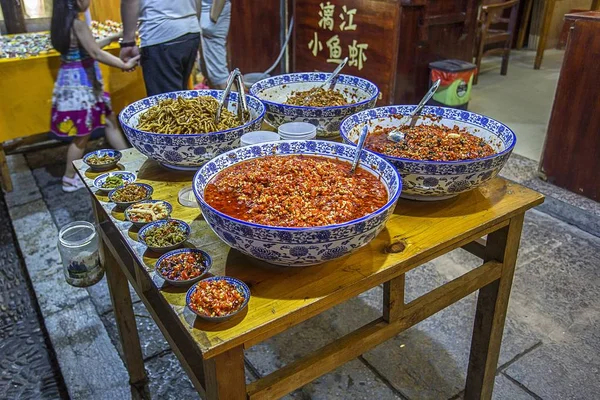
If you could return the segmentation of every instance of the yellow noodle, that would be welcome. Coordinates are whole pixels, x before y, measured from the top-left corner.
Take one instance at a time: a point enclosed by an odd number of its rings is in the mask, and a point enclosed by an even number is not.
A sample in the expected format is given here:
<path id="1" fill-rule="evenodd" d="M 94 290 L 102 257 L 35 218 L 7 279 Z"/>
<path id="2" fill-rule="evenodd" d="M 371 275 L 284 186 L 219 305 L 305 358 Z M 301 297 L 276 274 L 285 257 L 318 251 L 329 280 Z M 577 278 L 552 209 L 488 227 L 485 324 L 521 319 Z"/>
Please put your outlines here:
<path id="1" fill-rule="evenodd" d="M 175 134 L 199 134 L 220 131 L 230 129 L 242 125 L 236 115 L 224 108 L 218 125 L 214 123 L 214 118 L 219 103 L 215 98 L 208 96 L 201 96 L 194 98 L 187 99 L 179 96 L 175 99 L 166 99 L 161 101 L 156 105 L 151 107 L 140 116 L 137 129 L 154 133 Z"/>

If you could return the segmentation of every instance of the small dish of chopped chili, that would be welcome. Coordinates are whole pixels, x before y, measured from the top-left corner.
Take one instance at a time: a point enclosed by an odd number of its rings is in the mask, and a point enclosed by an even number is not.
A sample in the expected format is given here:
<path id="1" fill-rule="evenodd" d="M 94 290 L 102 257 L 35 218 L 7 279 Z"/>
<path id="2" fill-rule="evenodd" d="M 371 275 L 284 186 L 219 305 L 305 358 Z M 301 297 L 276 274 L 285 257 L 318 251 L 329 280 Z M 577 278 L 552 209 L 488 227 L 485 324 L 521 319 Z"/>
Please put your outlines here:
<path id="1" fill-rule="evenodd" d="M 247 285 L 239 279 L 223 276 L 217 276 L 201 280 L 189 289 L 186 296 L 186 303 L 189 309 L 201 318 L 211 321 L 222 321 L 230 318 L 239 312 L 247 306 L 250 296 L 250 291 Z"/>
<path id="2" fill-rule="evenodd" d="M 169 283 L 176 286 L 186 286 L 194 283 L 200 280 L 210 269 L 212 265 L 212 259 L 207 253 L 199 249 L 194 249 L 187 248 L 171 251 L 165 254 L 158 259 L 155 266 L 156 271 L 160 274 L 163 279 Z"/>
<path id="3" fill-rule="evenodd" d="M 204 192 L 204 201 L 218 211 L 233 218 L 257 224 L 281 227 L 313 227 L 339 224 L 358 219 L 377 211 L 388 202 L 389 196 L 386 188 L 379 177 L 359 166 L 354 174 L 348 174 L 351 166 L 347 161 L 329 157 L 306 155 L 273 155 L 244 161 L 222 170 L 207 185 Z"/>
<path id="4" fill-rule="evenodd" d="M 366 148 L 375 152 L 388 156 L 415 160 L 434 161 L 460 161 L 484 158 L 496 154 L 492 146 L 483 139 L 468 132 L 465 128 L 461 128 L 456 125 L 452 128 L 441 125 L 431 124 L 422 124 L 411 127 L 405 126 L 399 128 L 405 135 L 404 141 L 396 142 L 388 139 L 389 132 L 397 127 L 385 127 L 378 125 L 370 131 L 365 143 Z"/>
<path id="5" fill-rule="evenodd" d="M 110 201 L 116 204 L 120 208 L 125 208 L 130 205 L 150 198 L 153 193 L 153 188 L 149 185 L 141 183 L 130 183 L 110 191 L 108 196 Z"/>

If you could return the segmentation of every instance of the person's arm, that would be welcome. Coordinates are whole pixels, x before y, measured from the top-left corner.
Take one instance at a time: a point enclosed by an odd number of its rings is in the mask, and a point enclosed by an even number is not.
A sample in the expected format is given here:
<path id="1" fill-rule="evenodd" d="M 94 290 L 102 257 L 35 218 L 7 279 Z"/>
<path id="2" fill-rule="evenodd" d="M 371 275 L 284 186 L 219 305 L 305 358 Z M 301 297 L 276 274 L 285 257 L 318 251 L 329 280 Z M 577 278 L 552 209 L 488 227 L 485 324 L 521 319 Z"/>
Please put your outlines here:
<path id="1" fill-rule="evenodd" d="M 121 17 L 123 24 L 123 42 L 134 42 L 136 39 L 137 22 L 139 17 L 140 7 L 139 0 L 121 0 Z M 139 49 L 136 45 L 131 47 L 123 47 L 120 52 L 120 56 L 121 60 L 126 61 L 133 57 L 139 56 Z"/>
<path id="2" fill-rule="evenodd" d="M 140 8 L 139 0 L 121 0 L 121 16 L 123 24 L 123 42 L 130 42 L 135 41 L 136 37 L 137 24 L 139 16 L 139 6 Z"/>
<path id="3" fill-rule="evenodd" d="M 137 60 L 139 57 L 130 59 L 129 61 L 125 62 L 100 48 L 98 44 L 95 40 L 90 29 L 84 21 L 78 20 L 76 19 L 73 24 L 73 28 L 78 41 L 92 58 L 104 64 L 124 70 L 128 70 L 132 68 L 137 64 Z"/>
<path id="4" fill-rule="evenodd" d="M 222 12 L 226 2 L 226 0 L 213 0 L 213 1 L 210 12 L 210 18 L 213 23 L 216 23 L 218 19 Z"/>
<path id="5" fill-rule="evenodd" d="M 103 48 L 109 45 L 113 42 L 118 40 L 118 39 L 122 37 L 122 31 L 120 31 L 120 32 L 112 34 L 108 36 L 97 41 L 99 48 Z"/>

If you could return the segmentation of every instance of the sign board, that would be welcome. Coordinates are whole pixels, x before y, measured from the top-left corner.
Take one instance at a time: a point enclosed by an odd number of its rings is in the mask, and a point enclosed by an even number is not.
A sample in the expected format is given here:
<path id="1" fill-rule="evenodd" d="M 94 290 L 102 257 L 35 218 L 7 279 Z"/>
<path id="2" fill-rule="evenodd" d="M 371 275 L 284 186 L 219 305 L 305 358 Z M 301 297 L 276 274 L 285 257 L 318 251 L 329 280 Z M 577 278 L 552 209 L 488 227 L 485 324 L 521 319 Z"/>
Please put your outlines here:
<path id="1" fill-rule="evenodd" d="M 341 60 L 348 56 L 349 61 L 342 73 L 361 77 L 370 80 L 378 86 L 382 93 L 382 103 L 391 103 L 393 98 L 398 52 L 399 17 L 400 9 L 399 2 L 376 0 L 296 0 L 294 12 L 296 23 L 294 54 L 294 68 L 295 72 L 314 71 L 332 71 Z"/>

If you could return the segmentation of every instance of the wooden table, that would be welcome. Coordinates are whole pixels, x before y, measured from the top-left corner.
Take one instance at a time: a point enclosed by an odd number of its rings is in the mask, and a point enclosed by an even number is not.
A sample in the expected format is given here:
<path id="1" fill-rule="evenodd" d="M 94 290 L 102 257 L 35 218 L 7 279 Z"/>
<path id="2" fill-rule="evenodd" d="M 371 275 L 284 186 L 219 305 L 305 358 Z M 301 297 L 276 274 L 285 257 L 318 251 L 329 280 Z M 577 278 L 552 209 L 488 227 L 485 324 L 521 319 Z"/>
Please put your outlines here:
<path id="1" fill-rule="evenodd" d="M 104 196 L 92 192 L 93 204 L 101 235 L 103 260 L 127 368 L 134 388 L 143 389 L 147 380 L 128 285 L 131 283 L 165 337 L 198 391 L 208 399 L 265 399 L 278 398 L 332 370 L 456 302 L 469 294 L 479 290 L 465 394 L 466 399 L 491 399 L 506 314 L 525 211 L 544 202 L 541 194 L 500 178 L 495 178 L 482 187 L 450 200 L 432 203 L 401 200 L 383 232 L 370 243 L 352 255 L 317 266 L 295 269 L 262 265 L 225 245 L 210 229 L 197 208 L 185 208 L 176 201 L 179 190 L 190 185 L 192 174 L 168 171 L 134 150 L 126 150 L 120 167 L 138 173 L 139 181 L 154 186 L 153 198 L 167 200 L 174 205 L 172 216 L 190 223 L 193 231 L 189 244 L 206 250 L 214 259 L 213 274 L 238 277 L 249 285 L 252 295 L 247 310 L 229 321 L 217 324 L 200 321 L 185 307 L 185 289 L 164 286 L 152 270 L 158 256 L 136 241 L 136 233 Z M 381 284 L 384 284 L 384 312 L 380 318 L 320 349 L 249 385 L 245 384 L 243 351 L 285 330 Z M 408 303 L 404 302 L 405 273 L 461 246 L 484 260 L 481 266 Z M 75 165 L 88 186 L 95 176 L 78 160 Z M 486 243 L 479 239 L 487 235 Z"/>

